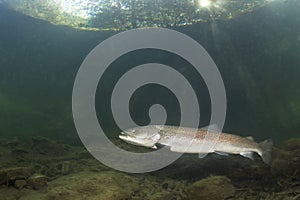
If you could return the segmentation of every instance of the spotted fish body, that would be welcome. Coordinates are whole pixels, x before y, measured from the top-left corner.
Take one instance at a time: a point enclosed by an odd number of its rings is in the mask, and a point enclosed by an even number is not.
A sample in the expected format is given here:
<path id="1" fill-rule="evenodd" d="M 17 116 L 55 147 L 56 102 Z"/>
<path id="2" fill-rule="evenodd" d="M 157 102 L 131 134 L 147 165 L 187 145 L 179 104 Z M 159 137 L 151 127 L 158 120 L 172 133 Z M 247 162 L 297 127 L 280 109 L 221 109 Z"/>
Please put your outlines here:
<path id="1" fill-rule="evenodd" d="M 121 133 L 120 138 L 126 142 L 136 145 L 151 148 L 157 148 L 155 144 L 159 144 L 169 146 L 171 151 L 183 153 L 197 153 L 203 155 L 210 153 L 217 153 L 222 155 L 233 154 L 239 154 L 245 157 L 253 159 L 253 152 L 257 153 L 262 158 L 265 163 L 270 164 L 271 160 L 272 140 L 266 140 L 260 143 L 255 142 L 252 137 L 243 137 L 231 134 L 221 133 L 216 128 L 212 126 L 199 129 L 172 126 L 151 125 L 147 126 L 130 129 Z"/>

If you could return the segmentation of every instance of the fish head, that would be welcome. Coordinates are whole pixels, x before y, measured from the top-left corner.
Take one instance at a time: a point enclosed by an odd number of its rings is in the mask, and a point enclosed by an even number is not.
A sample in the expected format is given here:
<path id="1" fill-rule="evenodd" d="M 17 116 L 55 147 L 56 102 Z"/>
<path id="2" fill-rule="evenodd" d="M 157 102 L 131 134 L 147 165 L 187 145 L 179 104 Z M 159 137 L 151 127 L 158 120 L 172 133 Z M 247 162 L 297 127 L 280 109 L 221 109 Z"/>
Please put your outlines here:
<path id="1" fill-rule="evenodd" d="M 160 135 L 159 130 L 160 132 L 161 128 L 160 126 L 145 126 L 143 127 L 138 127 L 129 129 L 122 132 L 121 133 L 119 136 L 119 138 L 126 142 L 134 145 L 141 146 L 145 147 L 152 148 L 156 149 L 157 148 L 155 144 L 160 140 Z"/>

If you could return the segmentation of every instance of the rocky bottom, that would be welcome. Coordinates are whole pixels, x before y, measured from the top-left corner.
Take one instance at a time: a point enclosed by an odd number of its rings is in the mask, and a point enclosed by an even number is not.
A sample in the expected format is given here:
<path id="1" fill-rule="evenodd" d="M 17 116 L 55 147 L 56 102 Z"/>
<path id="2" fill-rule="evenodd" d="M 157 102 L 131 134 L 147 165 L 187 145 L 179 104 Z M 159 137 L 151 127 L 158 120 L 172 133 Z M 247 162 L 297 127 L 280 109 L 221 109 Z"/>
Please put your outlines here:
<path id="1" fill-rule="evenodd" d="M 185 155 L 175 162 L 167 167 L 155 172 L 144 174 L 129 174 L 116 171 L 105 166 L 90 156 L 84 148 L 60 143 L 41 137 L 35 137 L 29 142 L 23 143 L 17 140 L 0 140 L 0 200 L 7 200 L 84 200 L 123 200 L 154 199 L 175 200 L 188 199 L 193 200 L 204 199 L 218 200 L 225 199 L 282 199 L 293 200 L 300 199 L 300 139 L 291 139 L 273 147 L 273 161 L 271 166 L 267 166 L 258 158 L 254 161 L 238 156 L 231 156 L 225 157 L 213 154 L 201 159 L 196 155 Z M 124 145 L 125 149 L 137 147 Z"/>

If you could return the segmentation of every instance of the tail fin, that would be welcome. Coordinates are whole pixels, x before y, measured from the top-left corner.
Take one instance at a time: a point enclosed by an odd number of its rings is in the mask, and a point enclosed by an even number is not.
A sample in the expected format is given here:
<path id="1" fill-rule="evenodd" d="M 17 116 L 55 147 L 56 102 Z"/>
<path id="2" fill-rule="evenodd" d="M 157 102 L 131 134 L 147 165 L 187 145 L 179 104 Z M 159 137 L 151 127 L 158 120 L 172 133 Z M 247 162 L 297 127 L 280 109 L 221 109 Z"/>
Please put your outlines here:
<path id="1" fill-rule="evenodd" d="M 270 165 L 272 160 L 272 149 L 273 143 L 272 139 L 268 139 L 264 141 L 260 143 L 259 142 L 259 147 L 261 151 L 261 155 L 259 155 L 263 158 L 262 159 L 266 164 Z"/>

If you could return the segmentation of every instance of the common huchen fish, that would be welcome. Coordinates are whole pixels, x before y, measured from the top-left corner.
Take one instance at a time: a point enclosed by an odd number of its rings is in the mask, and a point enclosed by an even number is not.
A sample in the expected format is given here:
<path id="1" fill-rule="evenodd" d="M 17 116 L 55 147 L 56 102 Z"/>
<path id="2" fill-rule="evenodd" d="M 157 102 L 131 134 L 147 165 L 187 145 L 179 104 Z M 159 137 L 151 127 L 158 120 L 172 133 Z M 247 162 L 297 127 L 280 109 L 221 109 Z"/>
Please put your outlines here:
<path id="1" fill-rule="evenodd" d="M 266 164 L 271 164 L 271 154 L 273 143 L 271 139 L 268 139 L 259 143 L 255 142 L 252 137 L 243 137 L 231 134 L 219 132 L 217 127 L 213 125 L 199 129 L 181 127 L 162 125 L 149 125 L 133 128 L 122 132 L 118 137 L 128 143 L 140 146 L 157 149 L 157 145 L 169 146 L 171 151 L 183 153 L 197 153 L 201 155 L 205 155 L 209 153 L 216 153 L 221 155 L 236 154 L 249 158 L 253 160 L 253 154 L 254 152 L 258 154 Z"/>

